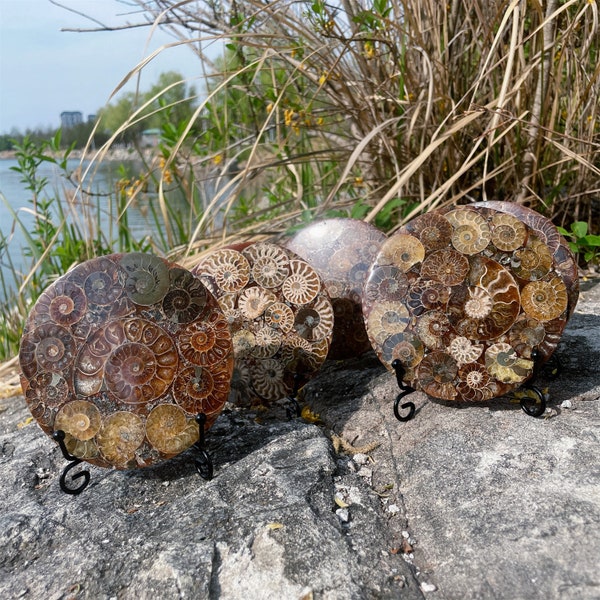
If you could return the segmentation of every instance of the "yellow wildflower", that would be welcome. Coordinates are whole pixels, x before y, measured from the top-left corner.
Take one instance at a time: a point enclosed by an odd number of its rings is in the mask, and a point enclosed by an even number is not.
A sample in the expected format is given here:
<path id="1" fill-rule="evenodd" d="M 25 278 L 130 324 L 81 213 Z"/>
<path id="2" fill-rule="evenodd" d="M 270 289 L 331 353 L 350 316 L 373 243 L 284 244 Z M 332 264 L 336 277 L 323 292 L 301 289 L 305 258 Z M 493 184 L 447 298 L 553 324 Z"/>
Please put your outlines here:
<path id="1" fill-rule="evenodd" d="M 306 421 L 310 423 L 321 423 L 320 415 L 312 411 L 310 407 L 307 405 L 303 407 L 301 413 L 301 417 Z"/>

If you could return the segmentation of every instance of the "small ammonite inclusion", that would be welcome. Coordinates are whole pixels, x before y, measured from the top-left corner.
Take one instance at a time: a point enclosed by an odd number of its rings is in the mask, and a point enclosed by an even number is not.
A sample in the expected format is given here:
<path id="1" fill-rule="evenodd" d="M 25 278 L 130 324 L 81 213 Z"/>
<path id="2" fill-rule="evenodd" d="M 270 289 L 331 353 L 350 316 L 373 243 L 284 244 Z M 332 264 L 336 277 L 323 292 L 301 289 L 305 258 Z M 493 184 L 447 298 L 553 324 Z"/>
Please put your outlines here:
<path id="1" fill-rule="evenodd" d="M 235 396 L 232 400 L 240 404 L 271 403 L 291 395 L 298 384 L 302 385 L 319 370 L 326 357 L 332 338 L 334 322 L 334 309 L 321 278 L 312 266 L 293 252 L 277 244 L 266 242 L 254 242 L 214 250 L 208 253 L 191 270 L 215 295 L 225 316 L 225 321 L 232 334 L 235 362 L 233 385 Z M 192 364 L 202 367 L 209 363 L 210 354 L 204 354 L 204 341 L 219 336 L 200 324 L 182 338 L 182 352 Z M 196 390 L 188 392 L 194 397 L 201 397 L 210 383 L 199 377 Z M 177 389 L 183 389 L 186 382 L 177 382 Z"/>
<path id="2" fill-rule="evenodd" d="M 20 358 L 23 391 L 32 414 L 46 433 L 64 431 L 66 447 L 72 455 L 102 467 L 130 468 L 147 466 L 180 453 L 196 441 L 199 433 L 195 417 L 200 413 L 207 415 L 206 428 L 211 426 L 228 398 L 233 365 L 233 344 L 226 319 L 217 302 L 197 276 L 173 263 L 149 254 L 131 253 L 106 256 L 81 263 L 44 290 L 30 313 L 21 341 Z"/>
<path id="3" fill-rule="evenodd" d="M 340 360 L 358 356 L 371 349 L 366 332 L 362 311 L 362 296 L 369 269 L 386 237 L 384 233 L 366 222 L 349 218 L 330 218 L 310 224 L 299 231 L 286 243 L 287 247 L 308 262 L 320 275 L 331 298 L 335 317 L 333 338 L 327 358 Z M 378 288 L 390 282 L 388 293 L 392 298 L 395 294 L 404 295 L 408 283 L 397 284 L 388 268 L 382 268 L 379 274 Z M 424 236 L 434 237 L 433 227 Z"/>
<path id="4" fill-rule="evenodd" d="M 405 371 L 404 380 L 413 387 L 439 399 L 472 402 L 484 401 L 503 395 L 527 381 L 534 373 L 534 359 L 544 362 L 554 351 L 578 297 L 578 278 L 576 264 L 567 244 L 550 221 L 532 210 L 507 202 L 488 202 L 438 210 L 419 217 L 402 227 L 383 244 L 369 271 L 363 294 L 363 309 L 368 337 L 382 362 L 391 370 L 393 360 L 399 360 Z"/>

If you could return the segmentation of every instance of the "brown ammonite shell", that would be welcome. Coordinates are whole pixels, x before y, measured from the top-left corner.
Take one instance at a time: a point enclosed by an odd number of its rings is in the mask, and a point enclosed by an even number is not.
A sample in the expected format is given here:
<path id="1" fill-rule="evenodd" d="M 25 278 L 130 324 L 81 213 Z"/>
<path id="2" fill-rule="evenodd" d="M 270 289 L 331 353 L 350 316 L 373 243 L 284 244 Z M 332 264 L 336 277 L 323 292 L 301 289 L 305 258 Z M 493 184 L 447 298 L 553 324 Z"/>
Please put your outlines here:
<path id="1" fill-rule="evenodd" d="M 332 338 L 334 322 L 334 311 L 322 279 L 311 265 L 289 249 L 277 244 L 266 242 L 254 242 L 209 251 L 191 271 L 214 293 L 226 316 L 233 339 L 235 363 L 234 375 L 235 401 L 242 404 L 257 401 L 274 402 L 292 394 L 296 385 L 302 385 L 319 370 L 326 357 Z"/>
<path id="2" fill-rule="evenodd" d="M 200 413 L 207 415 L 206 428 L 211 426 L 228 398 L 233 365 L 233 344 L 226 319 L 217 301 L 198 278 L 176 264 L 150 254 L 128 253 L 101 257 L 82 263 L 60 278 L 44 291 L 30 312 L 21 341 L 20 356 L 22 385 L 29 408 L 43 430 L 50 435 L 59 430 L 64 431 L 66 448 L 77 457 L 103 467 L 130 468 L 147 466 L 180 453 L 196 441 L 199 433 L 195 417 Z"/>
<path id="3" fill-rule="evenodd" d="M 363 295 L 363 309 L 368 337 L 380 359 L 391 370 L 393 360 L 399 360 L 405 371 L 404 380 L 415 388 L 441 400 L 482 401 L 505 394 L 523 383 L 533 375 L 535 350 L 544 362 L 554 351 L 578 297 L 578 277 L 576 263 L 567 245 L 551 222 L 533 211 L 507 202 L 488 202 L 438 210 L 419 217 L 402 227 L 383 244 L 370 269 Z"/>
<path id="4" fill-rule="evenodd" d="M 319 273 L 331 298 L 335 316 L 333 338 L 327 358 L 340 360 L 358 356 L 371 349 L 364 323 L 362 312 L 362 293 L 369 269 L 386 237 L 384 233 L 368 223 L 356 219 L 346 218 L 330 218 L 310 224 L 296 233 L 287 241 L 286 246 L 305 260 Z"/>

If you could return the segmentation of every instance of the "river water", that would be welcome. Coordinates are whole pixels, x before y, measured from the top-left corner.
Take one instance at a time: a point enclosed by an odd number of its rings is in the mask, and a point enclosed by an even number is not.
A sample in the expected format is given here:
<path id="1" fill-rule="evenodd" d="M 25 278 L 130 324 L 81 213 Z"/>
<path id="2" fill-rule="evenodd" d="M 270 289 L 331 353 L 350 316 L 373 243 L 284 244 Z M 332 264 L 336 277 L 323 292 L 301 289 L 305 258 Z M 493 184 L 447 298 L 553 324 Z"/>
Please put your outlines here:
<path id="1" fill-rule="evenodd" d="M 0 253 L 1 278 L 0 283 L 0 303 L 4 303 L 8 294 L 16 289 L 31 266 L 32 258 L 26 255 L 28 245 L 26 234 L 23 230 L 31 231 L 35 221 L 33 216 L 32 195 L 21 180 L 21 174 L 11 169 L 18 164 L 16 159 L 1 159 L 0 164 Z M 118 171 L 120 163 L 114 162 L 106 162 L 99 168 L 89 184 L 85 183 L 84 187 L 97 195 L 88 197 L 93 206 L 95 224 L 99 222 L 103 232 L 109 235 L 113 230 L 116 237 L 116 220 L 117 210 L 115 197 L 116 183 L 121 176 Z M 63 198 L 67 195 L 75 195 L 76 186 L 67 180 L 54 164 L 42 163 L 38 169 L 38 176 L 47 178 L 48 183 L 42 196 Z M 134 206 L 128 210 L 128 227 L 133 237 L 140 239 L 155 229 L 148 210 Z M 84 172 L 89 163 L 77 159 L 68 161 L 68 172 L 81 168 Z M 14 210 L 21 224 L 13 217 Z M 85 211 L 75 211 L 79 215 Z"/>

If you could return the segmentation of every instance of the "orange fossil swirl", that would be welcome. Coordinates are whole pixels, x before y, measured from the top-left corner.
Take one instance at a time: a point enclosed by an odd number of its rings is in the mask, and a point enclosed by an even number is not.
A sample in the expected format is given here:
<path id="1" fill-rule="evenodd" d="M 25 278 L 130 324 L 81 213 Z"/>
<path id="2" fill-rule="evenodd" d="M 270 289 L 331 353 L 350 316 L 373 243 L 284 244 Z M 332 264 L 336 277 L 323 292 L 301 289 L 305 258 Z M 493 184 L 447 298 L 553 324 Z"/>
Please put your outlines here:
<path id="1" fill-rule="evenodd" d="M 557 276 L 553 276 L 548 280 L 538 281 L 534 281 L 526 285 L 522 291 L 522 300 L 523 308 L 528 315 L 542 322 L 550 321 L 560 316 L 567 309 L 568 301 L 568 297 L 566 287 L 561 278 Z"/>
<path id="2" fill-rule="evenodd" d="M 421 241 L 415 236 L 401 233 L 397 233 L 390 237 L 382 246 L 376 260 L 376 264 L 381 265 L 390 265 L 398 268 L 402 273 L 406 273 L 415 265 L 423 261 L 425 254 L 425 248 Z"/>
<path id="3" fill-rule="evenodd" d="M 450 328 L 450 323 L 445 313 L 436 310 L 426 312 L 417 319 L 416 332 L 418 336 L 427 348 L 434 350 L 440 350 L 446 347 L 447 343 L 447 338 Z"/>
<path id="4" fill-rule="evenodd" d="M 231 351 L 232 345 L 228 322 L 222 314 L 213 311 L 205 320 L 192 323 L 182 329 L 178 336 L 178 343 L 181 354 L 191 363 L 198 366 L 208 366 L 216 364 L 226 358 Z"/>
<path id="5" fill-rule="evenodd" d="M 101 426 L 101 415 L 99 410 L 93 403 L 82 400 L 74 400 L 64 405 L 57 413 L 54 425 L 56 430 L 63 430 L 79 440 L 88 440 L 94 437 L 98 432 Z"/>
<path id="6" fill-rule="evenodd" d="M 145 425 L 147 439 L 154 448 L 165 455 L 175 455 L 182 452 L 198 440 L 199 436 L 199 428 L 194 419 L 188 417 L 181 407 L 171 404 L 161 404 L 153 409 L 148 416 Z"/>
<path id="7" fill-rule="evenodd" d="M 39 324 L 43 321 L 51 321 L 66 328 L 80 321 L 87 311 L 87 299 L 84 289 L 78 285 L 68 280 L 60 280 L 43 292 L 37 300 L 35 307 L 36 318 Z"/>
<path id="8" fill-rule="evenodd" d="M 156 324 L 143 319 L 135 318 L 110 322 L 95 332 L 81 349 L 75 363 L 74 390 L 80 396 L 85 397 L 93 395 L 105 387 L 114 399 L 125 404 L 142 405 L 162 395 L 171 383 L 177 371 L 178 365 L 178 355 L 172 337 Z"/>
<path id="9" fill-rule="evenodd" d="M 144 420 L 139 416 L 133 413 L 125 411 L 119 411 L 109 415 L 103 419 L 102 426 L 96 437 L 96 441 L 101 455 L 108 464 L 121 468 L 125 468 L 137 466 L 136 451 L 143 445 L 145 437 L 145 427 Z"/>
<path id="10" fill-rule="evenodd" d="M 527 228 L 524 223 L 515 217 L 507 213 L 495 213 L 491 220 L 492 230 L 492 242 L 500 251 L 513 251 L 523 246 L 527 240 Z"/>
<path id="11" fill-rule="evenodd" d="M 450 212 L 445 215 L 446 219 L 453 225 L 453 231 L 451 239 L 453 247 L 462 254 L 473 255 L 483 251 L 488 245 L 492 236 L 490 229 L 485 219 L 477 212 L 473 210 L 465 208 L 460 208 Z"/>
<path id="12" fill-rule="evenodd" d="M 458 286 L 453 290 L 448 305 L 448 313 L 451 324 L 459 335 L 475 340 L 491 340 L 505 333 L 512 326 L 520 312 L 520 297 L 518 285 L 508 270 L 495 261 L 481 256 L 475 256 L 470 258 L 470 267 L 469 278 L 465 285 Z"/>
<path id="13" fill-rule="evenodd" d="M 462 400 L 475 402 L 488 400 L 497 395 L 500 391 L 500 387 L 496 381 L 492 378 L 484 366 L 478 362 L 470 362 L 460 367 L 458 371 L 458 380 L 456 387 L 458 395 Z"/>

